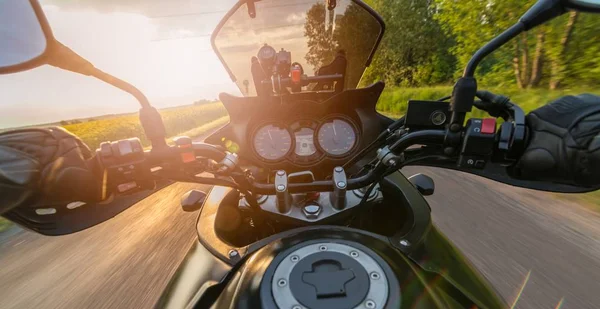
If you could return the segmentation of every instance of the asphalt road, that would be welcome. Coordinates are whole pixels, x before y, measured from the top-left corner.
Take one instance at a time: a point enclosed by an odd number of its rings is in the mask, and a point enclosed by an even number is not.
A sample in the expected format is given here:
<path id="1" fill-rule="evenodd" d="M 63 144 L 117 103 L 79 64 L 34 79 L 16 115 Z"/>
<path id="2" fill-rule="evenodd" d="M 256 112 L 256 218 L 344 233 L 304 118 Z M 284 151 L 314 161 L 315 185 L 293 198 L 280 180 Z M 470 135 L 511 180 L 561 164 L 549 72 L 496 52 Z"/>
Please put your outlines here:
<path id="1" fill-rule="evenodd" d="M 527 273 L 531 271 L 531 275 L 516 308 L 555 308 L 563 298 L 563 308 L 600 308 L 600 217 L 582 207 L 550 194 L 512 188 L 472 176 L 449 171 L 418 168 L 410 168 L 405 173 L 425 172 L 436 180 L 436 194 L 430 198 L 435 222 L 491 281 L 506 299 L 514 299 Z M 183 213 L 178 204 L 180 196 L 188 190 L 199 185 L 178 183 L 162 189 L 111 220 L 88 230 L 73 235 L 58 237 L 46 237 L 27 232 L 19 232 L 0 241 L 0 308 L 150 308 L 155 302 L 195 237 L 195 214 Z"/>

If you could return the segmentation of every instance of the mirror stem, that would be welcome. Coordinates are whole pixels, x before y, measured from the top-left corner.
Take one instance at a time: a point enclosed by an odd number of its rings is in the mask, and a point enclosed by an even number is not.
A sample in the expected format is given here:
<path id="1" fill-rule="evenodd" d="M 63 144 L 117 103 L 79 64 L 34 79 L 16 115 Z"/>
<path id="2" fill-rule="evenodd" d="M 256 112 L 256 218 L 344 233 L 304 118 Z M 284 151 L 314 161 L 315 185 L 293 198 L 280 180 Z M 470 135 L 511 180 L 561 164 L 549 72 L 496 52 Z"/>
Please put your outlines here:
<path id="1" fill-rule="evenodd" d="M 49 65 L 80 74 L 94 77 L 133 95 L 141 105 L 140 114 L 140 120 L 145 134 L 150 141 L 154 149 L 159 150 L 167 148 L 166 140 L 166 130 L 161 115 L 155 108 L 151 106 L 146 96 L 137 88 L 131 84 L 116 77 L 97 69 L 94 65 L 60 42 L 54 40 L 47 62 Z"/>
<path id="2" fill-rule="evenodd" d="M 150 103 L 144 94 L 134 86 L 124 81 L 98 69 L 91 63 L 66 46 L 56 40 L 52 47 L 52 53 L 50 57 L 48 57 L 48 64 L 62 69 L 88 76 L 91 76 L 129 93 L 135 97 L 143 108 L 150 107 Z"/>
<path id="3" fill-rule="evenodd" d="M 476 69 L 479 63 L 487 56 L 494 51 L 501 47 L 508 42 L 514 38 L 525 30 L 525 26 L 522 22 L 518 22 L 512 26 L 487 44 L 476 52 L 467 65 L 463 74 L 463 77 L 473 77 Z"/>

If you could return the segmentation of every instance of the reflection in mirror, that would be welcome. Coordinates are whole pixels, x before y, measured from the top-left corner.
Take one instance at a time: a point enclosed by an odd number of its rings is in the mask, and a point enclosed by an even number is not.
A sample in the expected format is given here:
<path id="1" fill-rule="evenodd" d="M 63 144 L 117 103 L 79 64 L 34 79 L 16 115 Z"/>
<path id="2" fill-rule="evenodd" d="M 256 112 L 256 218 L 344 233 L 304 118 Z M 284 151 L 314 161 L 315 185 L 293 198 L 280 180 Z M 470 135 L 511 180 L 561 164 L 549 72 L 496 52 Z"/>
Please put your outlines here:
<path id="1" fill-rule="evenodd" d="M 382 27 L 371 13 L 352 0 L 338 0 L 334 9 L 328 9 L 326 0 L 299 1 L 295 0 L 265 0 L 255 3 L 256 17 L 250 17 L 246 3 L 240 5 L 230 16 L 226 17 L 222 28 L 218 30 L 214 40 L 214 46 L 235 79 L 237 84 L 244 96 L 256 96 L 255 79 L 270 78 L 276 65 L 277 54 L 283 49 L 291 54 L 291 59 L 285 61 L 293 66 L 299 65 L 308 77 L 318 75 L 321 68 L 321 75 L 342 74 L 335 60 L 341 56 L 346 58 L 344 87 L 350 89 L 355 88 L 360 80 L 375 46 L 382 32 Z M 314 90 L 319 85 L 308 85 L 301 90 Z M 256 74 L 262 68 L 263 74 Z M 272 48 L 262 48 L 266 45 Z"/>
<path id="2" fill-rule="evenodd" d="M 30 2 L 25 0 L 0 0 L 0 68 L 23 64 L 40 56 L 44 53 L 47 44 L 44 32 L 40 25 L 34 10 Z"/>

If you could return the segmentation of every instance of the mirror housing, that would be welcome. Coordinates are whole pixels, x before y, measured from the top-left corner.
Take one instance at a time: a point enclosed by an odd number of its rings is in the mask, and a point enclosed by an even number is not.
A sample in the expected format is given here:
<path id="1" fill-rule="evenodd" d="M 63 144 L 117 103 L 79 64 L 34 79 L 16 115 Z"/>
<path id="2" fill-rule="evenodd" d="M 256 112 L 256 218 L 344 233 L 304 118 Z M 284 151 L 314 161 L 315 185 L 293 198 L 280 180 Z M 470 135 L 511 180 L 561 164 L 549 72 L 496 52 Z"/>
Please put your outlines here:
<path id="1" fill-rule="evenodd" d="M 47 58 L 55 40 L 51 29 L 40 5 L 37 0 L 30 0 L 26 1 L 18 0 L 6 0 L 0 2 L 0 20 L 9 23 L 11 26 L 0 28 L 0 56 L 0 60 L 9 59 L 11 55 L 4 55 L 1 53 L 6 53 L 21 54 L 15 58 L 6 62 L 0 61 L 0 74 L 6 74 L 29 70 L 47 63 Z M 22 43 L 13 47 L 21 50 L 11 50 L 14 44 L 10 43 Z M 27 39 L 21 39 L 24 35 Z"/>

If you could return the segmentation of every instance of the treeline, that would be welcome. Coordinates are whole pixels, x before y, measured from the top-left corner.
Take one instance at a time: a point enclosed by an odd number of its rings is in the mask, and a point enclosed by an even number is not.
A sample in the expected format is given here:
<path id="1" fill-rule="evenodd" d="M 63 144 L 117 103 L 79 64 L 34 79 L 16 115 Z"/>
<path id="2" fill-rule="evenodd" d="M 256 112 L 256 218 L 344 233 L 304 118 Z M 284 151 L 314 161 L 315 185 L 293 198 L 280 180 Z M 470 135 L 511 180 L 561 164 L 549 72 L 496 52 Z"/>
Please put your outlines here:
<path id="1" fill-rule="evenodd" d="M 404 87 L 417 87 L 450 84 L 460 76 L 468 60 L 481 46 L 516 22 L 536 0 L 366 0 L 368 4 L 381 14 L 386 22 L 387 29 L 379 51 L 363 80 L 367 83 L 383 79 L 388 85 Z M 598 87 L 600 83 L 600 20 L 596 14 L 570 12 L 547 24 L 521 35 L 511 43 L 489 56 L 480 66 L 477 73 L 478 82 L 485 86 L 514 86 L 525 88 Z"/>

